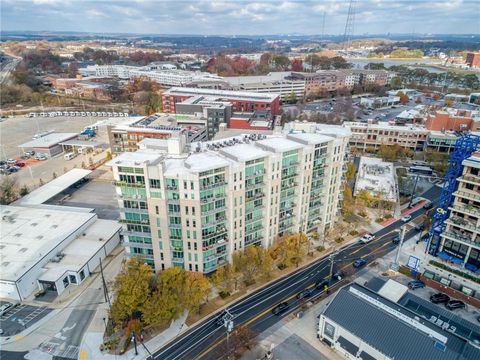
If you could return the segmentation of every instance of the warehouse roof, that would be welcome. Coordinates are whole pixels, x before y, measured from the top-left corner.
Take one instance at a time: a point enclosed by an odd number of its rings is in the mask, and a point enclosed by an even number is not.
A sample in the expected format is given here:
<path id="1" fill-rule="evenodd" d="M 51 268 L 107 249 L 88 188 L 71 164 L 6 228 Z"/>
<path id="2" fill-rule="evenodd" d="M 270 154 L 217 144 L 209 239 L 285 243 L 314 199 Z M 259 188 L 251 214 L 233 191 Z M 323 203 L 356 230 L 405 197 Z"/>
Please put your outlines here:
<path id="1" fill-rule="evenodd" d="M 52 133 L 17 146 L 23 148 L 49 148 L 54 146 L 60 143 L 71 139 L 77 136 L 77 133 Z"/>
<path id="2" fill-rule="evenodd" d="M 334 322 L 382 353 L 392 359 L 399 360 L 424 359 L 447 360 L 472 360 L 480 358 L 480 349 L 458 336 L 426 320 L 422 319 L 415 313 L 394 302 L 388 300 L 376 293 L 358 284 L 353 283 L 340 290 L 325 310 L 322 315 Z"/>

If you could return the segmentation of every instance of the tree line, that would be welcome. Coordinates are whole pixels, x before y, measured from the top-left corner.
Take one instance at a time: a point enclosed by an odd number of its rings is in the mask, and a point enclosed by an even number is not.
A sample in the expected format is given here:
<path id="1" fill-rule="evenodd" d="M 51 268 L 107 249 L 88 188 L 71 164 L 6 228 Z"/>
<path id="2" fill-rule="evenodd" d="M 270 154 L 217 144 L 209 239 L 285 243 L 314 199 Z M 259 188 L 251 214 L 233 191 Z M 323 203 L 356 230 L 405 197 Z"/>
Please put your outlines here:
<path id="1" fill-rule="evenodd" d="M 201 273 L 186 271 L 178 267 L 170 267 L 153 275 L 153 269 L 142 261 L 141 257 L 133 257 L 125 263 L 122 270 L 116 278 L 114 285 L 114 298 L 110 312 L 110 319 L 115 325 L 117 329 L 128 328 L 130 322 L 139 320 L 142 327 L 165 325 L 178 318 L 186 311 L 191 312 L 199 312 L 202 305 L 209 301 L 214 286 L 222 298 L 229 297 L 232 293 L 259 282 L 266 281 L 272 278 L 275 267 L 280 270 L 293 266 L 298 267 L 301 262 L 310 251 L 310 242 L 306 234 L 301 233 L 286 235 L 278 239 L 272 248 L 268 249 L 258 246 L 250 246 L 242 251 L 237 251 L 233 254 L 231 263 L 218 268 L 210 278 Z"/>

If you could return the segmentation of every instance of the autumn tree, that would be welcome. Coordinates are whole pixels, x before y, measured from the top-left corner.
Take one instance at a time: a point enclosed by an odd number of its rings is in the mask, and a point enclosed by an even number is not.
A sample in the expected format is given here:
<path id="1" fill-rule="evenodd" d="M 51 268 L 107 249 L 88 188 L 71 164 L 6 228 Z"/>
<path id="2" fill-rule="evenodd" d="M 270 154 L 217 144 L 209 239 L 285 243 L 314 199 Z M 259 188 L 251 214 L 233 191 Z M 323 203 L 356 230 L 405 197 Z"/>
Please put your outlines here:
<path id="1" fill-rule="evenodd" d="M 246 325 L 239 325 L 230 333 L 228 341 L 223 341 L 220 346 L 220 353 L 223 354 L 223 358 L 228 360 L 233 359 L 240 359 L 245 352 L 254 348 L 256 343 L 255 340 L 258 334 Z"/>
<path id="2" fill-rule="evenodd" d="M 232 291 L 234 284 L 235 274 L 234 268 L 229 264 L 218 268 L 212 276 L 211 280 L 215 287 L 222 293 L 229 293 Z"/>
<path id="3" fill-rule="evenodd" d="M 186 310 L 193 312 L 196 312 L 200 310 L 200 305 L 208 300 L 208 297 L 211 292 L 211 285 L 207 278 L 201 273 L 195 272 L 185 272 L 184 293 L 184 302 Z"/>
<path id="4" fill-rule="evenodd" d="M 400 90 L 397 94 L 397 95 L 400 99 L 401 104 L 408 104 L 408 103 L 410 100 L 408 96 L 401 91 Z"/>
<path id="5" fill-rule="evenodd" d="M 301 261 L 305 256 L 308 252 L 309 244 L 309 240 L 307 236 L 303 233 L 298 233 L 296 234 L 286 235 L 278 239 L 274 245 L 271 251 L 272 257 L 277 264 L 280 269 L 294 264 L 297 268 Z"/>
<path id="6" fill-rule="evenodd" d="M 135 314 L 140 311 L 147 300 L 150 290 L 149 286 L 153 272 L 151 267 L 145 264 L 143 260 L 139 257 L 133 257 L 125 263 L 121 272 L 117 275 L 114 286 L 115 295 L 110 312 L 110 316 L 115 323 L 119 324 L 126 320 L 134 318 Z"/>
<path id="7" fill-rule="evenodd" d="M 256 246 L 249 246 L 243 251 L 238 251 L 233 254 L 233 267 L 235 272 L 239 273 L 244 284 L 247 286 L 254 284 L 259 278 L 268 279 L 271 274 L 273 264 L 268 251 L 265 248 Z"/>
<path id="8" fill-rule="evenodd" d="M 300 59 L 294 59 L 291 61 L 290 68 L 293 71 L 299 72 L 303 71 L 303 61 Z"/>
<path id="9" fill-rule="evenodd" d="M 356 168 L 353 162 L 354 161 L 349 161 L 347 164 L 346 179 L 348 182 L 353 181 L 356 173 Z"/>

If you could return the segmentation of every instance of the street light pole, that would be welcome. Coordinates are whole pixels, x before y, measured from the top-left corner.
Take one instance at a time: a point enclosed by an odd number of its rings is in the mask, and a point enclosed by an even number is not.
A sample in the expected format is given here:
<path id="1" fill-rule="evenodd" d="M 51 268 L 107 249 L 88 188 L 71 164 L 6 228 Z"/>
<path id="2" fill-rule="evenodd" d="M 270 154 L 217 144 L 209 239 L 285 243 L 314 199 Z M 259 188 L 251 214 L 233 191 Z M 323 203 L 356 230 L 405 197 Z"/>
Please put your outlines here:
<path id="1" fill-rule="evenodd" d="M 135 353 L 136 357 L 138 355 L 137 344 L 136 335 L 135 331 L 133 331 L 132 338 L 134 345 Z"/>

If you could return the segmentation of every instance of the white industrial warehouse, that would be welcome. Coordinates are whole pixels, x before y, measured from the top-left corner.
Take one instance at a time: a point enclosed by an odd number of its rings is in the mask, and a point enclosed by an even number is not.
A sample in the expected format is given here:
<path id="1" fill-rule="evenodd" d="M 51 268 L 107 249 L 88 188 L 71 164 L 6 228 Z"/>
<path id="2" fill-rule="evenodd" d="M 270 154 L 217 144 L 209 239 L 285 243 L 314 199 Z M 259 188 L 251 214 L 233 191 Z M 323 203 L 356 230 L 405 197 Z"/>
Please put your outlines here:
<path id="1" fill-rule="evenodd" d="M 119 244 L 121 226 L 115 221 L 99 219 L 92 209 L 78 208 L 38 204 L 40 205 L 17 205 L 0 207 L 0 297 L 18 300 L 24 300 L 40 290 L 52 291 L 60 294 L 69 286 L 81 284 L 99 265 L 100 261 L 106 257 Z"/>

